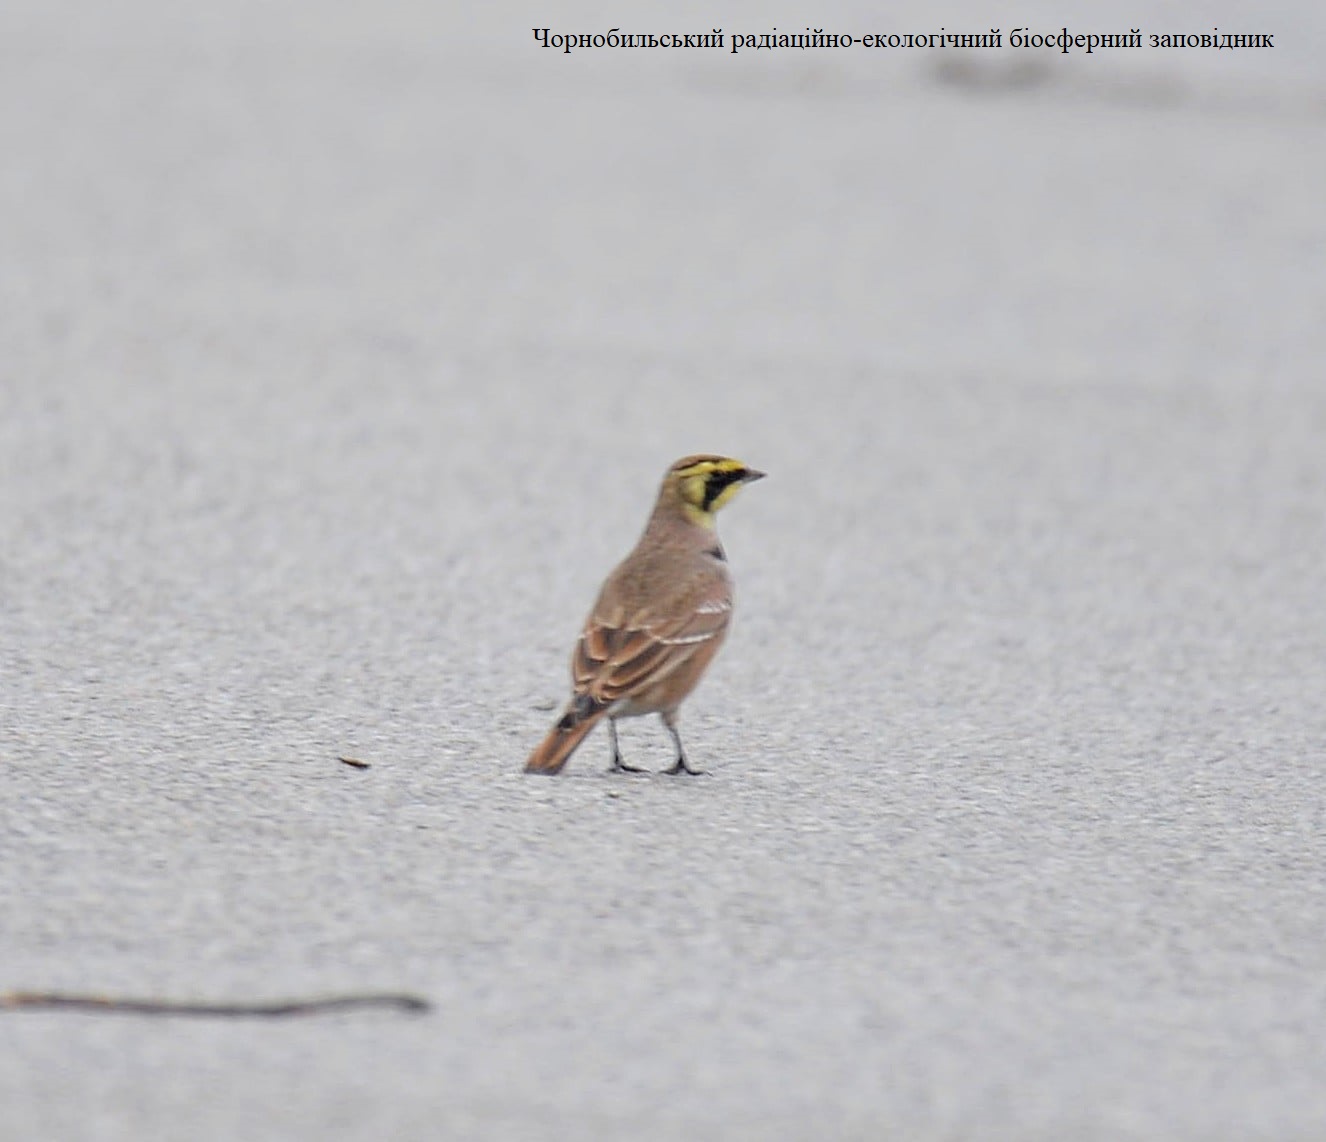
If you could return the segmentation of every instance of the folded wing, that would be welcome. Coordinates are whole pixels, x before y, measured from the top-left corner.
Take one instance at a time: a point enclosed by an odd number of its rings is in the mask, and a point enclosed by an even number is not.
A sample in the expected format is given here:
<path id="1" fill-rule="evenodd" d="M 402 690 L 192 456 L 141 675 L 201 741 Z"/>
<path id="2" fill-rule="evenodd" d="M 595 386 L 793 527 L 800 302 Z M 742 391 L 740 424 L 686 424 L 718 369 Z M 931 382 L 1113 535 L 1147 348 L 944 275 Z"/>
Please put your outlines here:
<path id="1" fill-rule="evenodd" d="M 655 687 L 705 645 L 722 638 L 730 622 L 731 600 L 725 584 L 699 598 L 693 606 L 674 619 L 656 619 L 644 614 L 602 613 L 598 609 L 590 616 L 573 656 L 573 680 L 576 694 L 587 694 L 597 701 L 612 703 Z"/>

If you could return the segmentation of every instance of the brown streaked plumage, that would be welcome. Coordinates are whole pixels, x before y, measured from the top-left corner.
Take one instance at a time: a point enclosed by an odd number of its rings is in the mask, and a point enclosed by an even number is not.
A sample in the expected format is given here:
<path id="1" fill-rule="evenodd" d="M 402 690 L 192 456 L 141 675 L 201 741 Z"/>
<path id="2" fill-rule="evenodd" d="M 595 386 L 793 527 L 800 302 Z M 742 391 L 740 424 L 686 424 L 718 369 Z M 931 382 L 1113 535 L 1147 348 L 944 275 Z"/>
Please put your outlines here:
<path id="1" fill-rule="evenodd" d="M 738 461 L 715 455 L 691 455 L 675 463 L 665 475 L 654 509 L 637 546 L 606 579 L 572 655 L 573 697 L 564 712 L 526 762 L 526 772 L 559 773 L 575 749 L 601 719 L 608 718 L 614 771 L 641 772 L 622 762 L 617 743 L 616 718 L 659 713 L 677 748 L 677 761 L 668 773 L 695 773 L 686 762 L 676 724 L 679 707 L 698 682 L 725 638 L 732 611 L 732 581 L 716 530 L 715 514 L 746 484 L 765 475 Z"/>

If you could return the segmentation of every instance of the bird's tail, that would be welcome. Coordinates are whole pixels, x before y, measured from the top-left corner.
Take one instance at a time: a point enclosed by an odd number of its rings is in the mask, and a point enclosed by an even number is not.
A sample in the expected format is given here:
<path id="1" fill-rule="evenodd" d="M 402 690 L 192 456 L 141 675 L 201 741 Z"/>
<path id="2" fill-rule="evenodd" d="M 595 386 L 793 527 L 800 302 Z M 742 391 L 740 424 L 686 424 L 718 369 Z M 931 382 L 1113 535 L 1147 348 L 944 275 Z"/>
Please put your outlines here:
<path id="1" fill-rule="evenodd" d="M 606 712 L 606 706 L 597 705 L 586 710 L 584 700 L 571 705 L 530 755 L 525 766 L 525 772 L 556 774 L 562 769 L 574 751 Z"/>

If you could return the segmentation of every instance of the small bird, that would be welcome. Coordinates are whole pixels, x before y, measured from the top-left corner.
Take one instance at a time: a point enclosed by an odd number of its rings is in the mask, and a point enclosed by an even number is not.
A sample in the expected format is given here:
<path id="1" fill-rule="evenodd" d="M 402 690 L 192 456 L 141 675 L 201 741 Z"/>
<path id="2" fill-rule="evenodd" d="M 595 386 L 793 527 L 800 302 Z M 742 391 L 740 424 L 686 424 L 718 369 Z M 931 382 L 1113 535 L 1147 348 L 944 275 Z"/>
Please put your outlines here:
<path id="1" fill-rule="evenodd" d="M 733 499 L 742 486 L 766 475 L 737 460 L 715 455 L 691 455 L 676 462 L 665 474 L 653 512 L 635 549 L 608 575 L 572 655 L 573 696 L 565 711 L 526 761 L 525 772 L 558 774 L 579 744 L 600 720 L 607 716 L 612 752 L 611 772 L 645 772 L 622 762 L 616 734 L 616 719 L 658 713 L 676 745 L 677 759 L 667 774 L 699 774 L 688 765 L 677 728 L 678 707 L 693 690 L 724 640 L 732 612 L 733 588 L 725 553 L 716 533 L 716 513 Z"/>

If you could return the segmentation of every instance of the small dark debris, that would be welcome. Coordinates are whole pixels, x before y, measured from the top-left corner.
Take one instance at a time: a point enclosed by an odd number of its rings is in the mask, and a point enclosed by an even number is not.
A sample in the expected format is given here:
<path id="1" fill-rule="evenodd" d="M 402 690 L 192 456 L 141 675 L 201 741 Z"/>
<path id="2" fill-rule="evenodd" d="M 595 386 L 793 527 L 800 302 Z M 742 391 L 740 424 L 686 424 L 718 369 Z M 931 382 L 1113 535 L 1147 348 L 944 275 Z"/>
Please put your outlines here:
<path id="1" fill-rule="evenodd" d="M 340 756 L 337 760 L 346 765 L 357 769 L 364 770 L 371 768 L 371 763 L 356 758 L 345 756 Z"/>

